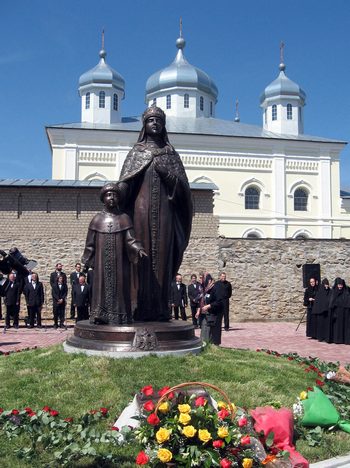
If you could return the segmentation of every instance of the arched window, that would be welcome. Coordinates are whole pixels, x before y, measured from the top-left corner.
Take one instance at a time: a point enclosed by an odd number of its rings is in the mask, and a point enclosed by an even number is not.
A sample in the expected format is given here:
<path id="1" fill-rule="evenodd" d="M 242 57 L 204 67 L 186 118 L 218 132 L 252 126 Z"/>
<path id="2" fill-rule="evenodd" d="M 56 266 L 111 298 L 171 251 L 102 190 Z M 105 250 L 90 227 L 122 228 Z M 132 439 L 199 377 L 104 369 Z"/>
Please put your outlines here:
<path id="1" fill-rule="evenodd" d="M 171 95 L 167 95 L 166 98 L 166 107 L 167 109 L 171 109 Z"/>
<path id="2" fill-rule="evenodd" d="M 245 209 L 259 209 L 259 206 L 260 192 L 258 188 L 251 186 L 245 190 Z"/>
<path id="3" fill-rule="evenodd" d="M 289 102 L 287 105 L 287 120 L 292 120 L 293 116 L 292 110 L 292 106 Z"/>
<path id="4" fill-rule="evenodd" d="M 300 240 L 304 240 L 310 238 L 305 234 L 298 234 L 295 238 L 295 239 Z"/>
<path id="5" fill-rule="evenodd" d="M 90 107 L 90 92 L 87 92 L 85 96 L 85 109 L 89 109 Z"/>
<path id="6" fill-rule="evenodd" d="M 210 116 L 213 116 L 213 103 L 214 102 L 210 101 Z"/>
<path id="7" fill-rule="evenodd" d="M 308 195 L 308 193 L 303 189 L 300 188 L 294 191 L 294 210 L 297 211 L 307 211 Z"/>
<path id="8" fill-rule="evenodd" d="M 189 108 L 189 96 L 188 94 L 184 94 L 184 108 Z"/>
<path id="9" fill-rule="evenodd" d="M 113 109 L 114 111 L 118 111 L 119 100 L 118 99 L 118 95 L 115 93 L 113 96 Z"/>
<path id="10" fill-rule="evenodd" d="M 204 100 L 203 96 L 200 96 L 200 110 L 203 111 L 204 109 Z"/>
<path id="11" fill-rule="evenodd" d="M 253 231 L 251 233 L 250 231 L 246 237 L 248 239 L 260 239 L 261 237 L 257 232 Z"/>
<path id="12" fill-rule="evenodd" d="M 275 104 L 273 105 L 272 106 L 272 121 L 278 120 L 277 119 L 277 105 Z"/>
<path id="13" fill-rule="evenodd" d="M 100 91 L 99 94 L 99 108 L 105 108 L 105 93 L 104 91 Z"/>

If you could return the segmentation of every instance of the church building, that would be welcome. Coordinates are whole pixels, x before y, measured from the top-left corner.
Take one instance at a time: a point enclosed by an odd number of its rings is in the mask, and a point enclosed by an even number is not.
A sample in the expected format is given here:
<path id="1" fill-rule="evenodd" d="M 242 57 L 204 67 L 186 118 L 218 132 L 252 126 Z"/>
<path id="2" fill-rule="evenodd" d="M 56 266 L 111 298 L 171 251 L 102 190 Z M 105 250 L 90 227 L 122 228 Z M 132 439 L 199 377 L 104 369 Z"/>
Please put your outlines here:
<path id="1" fill-rule="evenodd" d="M 316 238 L 329 239 L 350 238 L 350 194 L 340 193 L 340 154 L 346 142 L 304 134 L 304 108 L 307 96 L 300 86 L 288 78 L 282 56 L 277 77 L 263 91 L 260 98 L 262 113 L 262 127 L 241 123 L 237 114 L 234 120 L 222 120 L 216 116 L 216 106 L 219 92 L 214 82 L 205 72 L 189 63 L 184 56 L 185 41 L 181 33 L 176 42 L 176 56 L 170 65 L 156 72 L 148 78 L 145 89 L 146 106 L 156 105 L 163 109 L 167 117 L 166 125 L 170 141 L 182 158 L 190 184 L 214 189 L 214 213 L 218 218 L 220 235 L 233 238 Z M 79 80 L 79 92 L 81 99 L 81 122 L 46 126 L 46 130 L 52 153 L 52 179 L 88 181 L 118 180 L 125 157 L 137 139 L 141 126 L 141 117 L 122 117 L 122 106 L 125 95 L 125 80 L 106 61 L 106 52 L 103 47 L 99 54 L 100 60 L 94 68 L 82 74 Z"/>

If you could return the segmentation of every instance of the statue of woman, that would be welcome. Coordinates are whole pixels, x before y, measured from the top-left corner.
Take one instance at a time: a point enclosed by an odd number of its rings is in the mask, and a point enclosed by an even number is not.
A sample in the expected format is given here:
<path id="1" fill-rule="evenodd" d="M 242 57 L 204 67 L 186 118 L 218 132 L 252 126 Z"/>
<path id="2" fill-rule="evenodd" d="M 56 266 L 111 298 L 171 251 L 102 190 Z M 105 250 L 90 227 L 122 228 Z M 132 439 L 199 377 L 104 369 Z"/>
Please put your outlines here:
<path id="1" fill-rule="evenodd" d="M 189 183 L 180 156 L 169 142 L 165 126 L 166 114 L 159 108 L 154 106 L 147 109 L 143 115 L 143 125 L 138 141 L 127 155 L 121 172 L 120 181 L 123 191 L 128 194 L 125 208 L 130 214 L 134 223 L 135 236 L 143 245 L 148 256 L 137 265 L 137 304 L 134 314 L 135 320 L 153 321 L 168 321 L 170 316 L 168 295 L 171 282 L 175 276 L 181 264 L 183 255 L 189 240 L 192 221 L 192 203 Z"/>
<path id="2" fill-rule="evenodd" d="M 104 210 L 96 214 L 90 223 L 88 231 L 84 253 L 82 259 L 85 271 L 89 268 L 93 268 L 93 279 L 91 297 L 91 304 L 90 323 L 113 324 L 119 325 L 132 322 L 130 291 L 130 263 L 136 263 L 146 254 L 141 244 L 135 239 L 132 222 L 129 216 L 119 210 L 120 194 L 118 184 L 108 183 L 101 189 L 100 198 L 104 205 Z"/>

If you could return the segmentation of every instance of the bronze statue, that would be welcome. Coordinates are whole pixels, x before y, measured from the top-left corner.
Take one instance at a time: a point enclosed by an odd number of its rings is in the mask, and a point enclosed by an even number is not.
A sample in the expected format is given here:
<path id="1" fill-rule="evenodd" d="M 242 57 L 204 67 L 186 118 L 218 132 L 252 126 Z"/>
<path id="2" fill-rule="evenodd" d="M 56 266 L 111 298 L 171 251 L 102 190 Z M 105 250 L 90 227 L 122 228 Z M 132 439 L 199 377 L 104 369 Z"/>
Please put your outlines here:
<path id="1" fill-rule="evenodd" d="M 137 281 L 132 283 L 138 285 L 133 290 L 132 294 L 136 307 L 134 311 L 134 319 L 140 321 L 166 321 L 170 319 L 169 302 L 168 298 L 170 285 L 181 264 L 183 255 L 189 240 L 192 221 L 192 203 L 189 183 L 180 156 L 169 142 L 165 124 L 166 118 L 164 112 L 160 108 L 153 106 L 145 110 L 143 117 L 143 125 L 138 141 L 127 155 L 121 172 L 120 181 L 121 189 L 126 196 L 125 208 L 133 220 L 134 224 L 135 237 L 143 244 L 147 257 L 137 264 Z"/>
<path id="2" fill-rule="evenodd" d="M 128 215 L 120 211 L 119 204 L 121 195 L 118 185 L 113 183 L 108 183 L 101 189 L 100 198 L 104 205 L 104 210 L 94 216 L 89 227 L 82 261 L 86 269 L 93 268 L 90 323 L 113 324 L 118 325 L 132 322 L 132 317 L 130 297 L 130 263 L 136 263 L 146 254 L 142 246 L 134 237 L 132 221 Z"/>

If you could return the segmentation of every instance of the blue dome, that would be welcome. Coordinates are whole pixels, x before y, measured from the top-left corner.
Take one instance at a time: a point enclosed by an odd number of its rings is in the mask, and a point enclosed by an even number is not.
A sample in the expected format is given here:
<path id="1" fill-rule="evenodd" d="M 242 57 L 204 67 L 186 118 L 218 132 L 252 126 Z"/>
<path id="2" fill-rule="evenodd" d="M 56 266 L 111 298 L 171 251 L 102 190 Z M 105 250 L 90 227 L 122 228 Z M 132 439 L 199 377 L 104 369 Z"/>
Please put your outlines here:
<path id="1" fill-rule="evenodd" d="M 260 98 L 260 103 L 263 103 L 267 99 L 277 97 L 295 97 L 300 99 L 302 105 L 304 105 L 306 97 L 305 93 L 300 86 L 288 78 L 285 73 L 285 65 L 280 63 L 280 72 L 278 77 L 271 83 L 266 87 Z"/>
<path id="2" fill-rule="evenodd" d="M 178 50 L 175 60 L 167 67 L 151 75 L 147 81 L 146 86 L 146 98 L 151 93 L 176 87 L 187 88 L 195 88 L 203 92 L 210 94 L 217 102 L 218 90 L 213 81 L 205 72 L 190 64 L 185 58 L 183 54 L 183 49 L 185 46 L 185 40 L 181 37 L 175 42 Z"/>
<path id="3" fill-rule="evenodd" d="M 107 53 L 102 49 L 99 54 L 100 56 L 100 61 L 95 67 L 81 75 L 79 79 L 79 87 L 87 86 L 93 84 L 112 84 L 113 87 L 120 90 L 124 92 L 125 88 L 125 82 L 122 76 L 106 63 L 105 58 Z"/>

